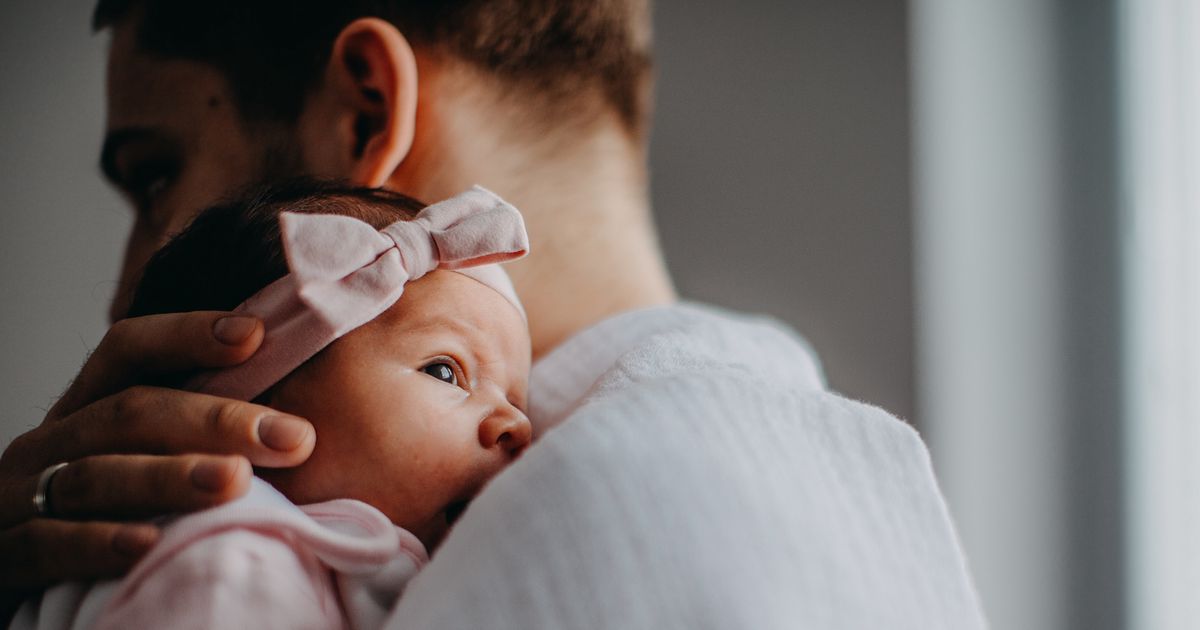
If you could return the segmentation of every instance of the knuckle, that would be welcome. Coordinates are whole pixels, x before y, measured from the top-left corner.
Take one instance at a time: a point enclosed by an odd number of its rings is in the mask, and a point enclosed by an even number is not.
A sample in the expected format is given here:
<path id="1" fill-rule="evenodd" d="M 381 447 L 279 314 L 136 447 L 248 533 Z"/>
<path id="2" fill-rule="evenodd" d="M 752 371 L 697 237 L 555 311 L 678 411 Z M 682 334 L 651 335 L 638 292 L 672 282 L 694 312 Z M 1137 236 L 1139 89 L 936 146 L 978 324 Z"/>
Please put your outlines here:
<path id="1" fill-rule="evenodd" d="M 143 415 L 154 399 L 153 388 L 138 385 L 128 388 L 114 395 L 113 400 L 112 412 L 114 419 L 125 421 L 133 420 Z"/>
<path id="2" fill-rule="evenodd" d="M 224 400 L 212 406 L 209 416 L 208 429 L 215 435 L 231 435 L 239 433 L 241 429 L 253 416 L 252 409 L 244 403 L 238 401 Z"/>
<path id="3" fill-rule="evenodd" d="M 202 355 L 207 346 L 204 342 L 204 336 L 198 333 L 209 328 L 206 314 L 201 311 L 196 312 L 162 314 L 163 322 L 162 326 L 169 331 L 170 346 L 163 344 L 164 350 L 169 349 L 172 353 L 190 357 Z"/>
<path id="4" fill-rule="evenodd" d="M 121 348 L 132 336 L 134 331 L 137 327 L 136 320 L 132 319 L 123 319 L 115 322 L 108 329 L 98 345 L 95 352 L 99 354 L 102 350 L 106 353 L 111 351 L 110 348 Z"/>
<path id="5" fill-rule="evenodd" d="M 194 466 L 198 456 L 172 457 L 169 461 L 156 466 L 157 470 L 149 471 L 140 477 L 146 497 L 157 497 L 161 500 L 168 500 L 177 499 L 189 489 L 180 485 L 180 480 L 185 480 Z"/>
<path id="6" fill-rule="evenodd" d="M 216 316 L 219 317 L 223 314 L 219 311 L 207 310 L 195 310 L 176 314 L 176 316 L 180 334 L 186 334 L 198 331 L 202 331 L 206 334 L 211 331 L 211 327 Z"/>
<path id="7" fill-rule="evenodd" d="M 38 429 L 33 429 L 14 438 L 4 450 L 2 455 L 0 455 L 0 466 L 5 471 L 9 471 L 11 467 L 26 463 L 16 461 L 26 459 L 38 451 L 37 443 L 38 441 L 37 437 Z"/>
<path id="8" fill-rule="evenodd" d="M 85 459 L 71 463 L 57 472 L 50 487 L 52 496 L 50 502 L 56 514 L 60 512 L 75 512 L 80 510 L 96 492 L 95 479 L 97 478 L 92 462 Z"/>
<path id="9" fill-rule="evenodd" d="M 4 453 L 7 457 L 10 453 L 26 451 L 30 446 L 30 434 L 37 430 L 36 429 L 19 435 L 12 439 L 8 446 L 4 449 Z"/>

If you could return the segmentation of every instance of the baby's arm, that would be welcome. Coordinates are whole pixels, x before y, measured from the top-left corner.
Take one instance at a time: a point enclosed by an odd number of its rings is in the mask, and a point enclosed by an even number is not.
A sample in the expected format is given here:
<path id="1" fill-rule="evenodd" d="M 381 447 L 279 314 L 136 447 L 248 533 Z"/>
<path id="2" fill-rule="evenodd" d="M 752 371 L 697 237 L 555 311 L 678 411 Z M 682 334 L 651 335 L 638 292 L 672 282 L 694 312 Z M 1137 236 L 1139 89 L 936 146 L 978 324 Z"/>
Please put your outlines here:
<path id="1" fill-rule="evenodd" d="M 102 628 L 336 628 L 344 625 L 331 577 L 311 554 L 298 549 L 280 537 L 248 529 L 230 529 L 192 542 L 172 553 L 156 558 L 152 552 L 149 566 L 134 571 L 102 615 L 96 627 Z"/>

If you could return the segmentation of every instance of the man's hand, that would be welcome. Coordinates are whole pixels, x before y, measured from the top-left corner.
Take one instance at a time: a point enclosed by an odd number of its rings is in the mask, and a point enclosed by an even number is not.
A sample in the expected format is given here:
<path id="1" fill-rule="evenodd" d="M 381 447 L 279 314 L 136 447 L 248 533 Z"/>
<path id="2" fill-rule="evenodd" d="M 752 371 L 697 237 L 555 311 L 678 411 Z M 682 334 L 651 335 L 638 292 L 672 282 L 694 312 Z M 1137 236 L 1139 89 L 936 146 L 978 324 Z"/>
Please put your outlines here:
<path id="1" fill-rule="evenodd" d="M 121 521 L 168 513 L 193 511 L 237 498 L 248 489 L 252 466 L 291 467 L 306 461 L 315 443 L 315 432 L 309 422 L 258 405 L 142 384 L 162 375 L 237 364 L 254 354 L 263 339 L 263 325 L 256 319 L 216 311 L 149 316 L 117 322 L 108 332 L 77 377 L 40 426 L 16 438 L 0 457 L 0 598 L 14 602 L 19 593 L 69 579 L 88 579 L 120 575 L 153 545 L 159 533 L 153 525 Z M 33 501 L 41 471 L 62 461 L 69 464 L 52 477 L 46 499 L 53 518 L 38 517 Z"/>

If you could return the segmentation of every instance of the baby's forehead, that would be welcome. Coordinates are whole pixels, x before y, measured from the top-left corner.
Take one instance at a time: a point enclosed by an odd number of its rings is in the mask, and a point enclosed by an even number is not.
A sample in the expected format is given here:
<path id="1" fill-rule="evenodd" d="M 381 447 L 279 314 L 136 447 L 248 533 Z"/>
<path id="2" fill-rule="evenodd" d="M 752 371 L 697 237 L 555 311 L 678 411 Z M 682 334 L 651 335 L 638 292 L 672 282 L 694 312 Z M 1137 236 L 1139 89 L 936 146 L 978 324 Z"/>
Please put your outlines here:
<path id="1" fill-rule="evenodd" d="M 528 353 L 530 345 L 528 331 L 523 315 L 503 296 L 486 285 L 459 273 L 447 271 L 435 271 L 406 285 L 404 293 L 398 301 L 375 321 L 393 333 L 414 335 L 433 334 L 458 337 L 475 346 L 490 348 L 503 354 Z"/>

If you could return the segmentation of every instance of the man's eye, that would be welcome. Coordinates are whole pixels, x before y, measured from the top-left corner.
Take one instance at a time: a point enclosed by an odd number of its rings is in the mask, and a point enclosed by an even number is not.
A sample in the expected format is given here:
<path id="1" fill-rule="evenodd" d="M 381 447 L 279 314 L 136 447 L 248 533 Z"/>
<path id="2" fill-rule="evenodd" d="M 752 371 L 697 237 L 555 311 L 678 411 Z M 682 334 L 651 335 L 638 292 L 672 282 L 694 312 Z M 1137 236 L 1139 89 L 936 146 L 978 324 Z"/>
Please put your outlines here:
<path id="1" fill-rule="evenodd" d="M 174 160 L 168 159 L 145 160 L 132 168 L 126 180 L 125 186 L 140 213 L 149 215 L 156 199 L 169 185 L 178 172 L 178 165 Z"/>
<path id="2" fill-rule="evenodd" d="M 440 361 L 432 363 L 421 368 L 421 371 L 437 379 L 452 385 L 457 385 L 457 378 L 453 368 L 449 363 Z"/>
<path id="3" fill-rule="evenodd" d="M 148 201 L 153 201 L 155 197 L 163 191 L 167 186 L 168 182 L 168 178 L 164 175 L 150 181 L 141 191 L 140 195 Z"/>

